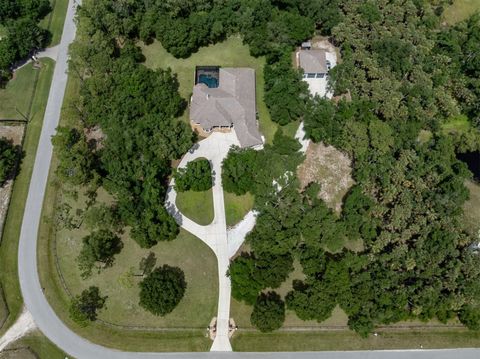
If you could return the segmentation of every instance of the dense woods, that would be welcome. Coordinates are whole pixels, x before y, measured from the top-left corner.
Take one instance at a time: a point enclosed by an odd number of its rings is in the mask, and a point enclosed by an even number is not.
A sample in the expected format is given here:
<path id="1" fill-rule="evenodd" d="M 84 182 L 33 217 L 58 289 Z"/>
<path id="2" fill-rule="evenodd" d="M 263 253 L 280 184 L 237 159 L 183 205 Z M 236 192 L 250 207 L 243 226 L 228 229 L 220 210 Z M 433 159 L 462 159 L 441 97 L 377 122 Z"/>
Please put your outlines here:
<path id="1" fill-rule="evenodd" d="M 302 319 L 324 321 L 338 304 L 348 316 L 350 328 L 365 336 L 378 325 L 413 319 L 445 321 L 457 317 L 472 330 L 480 326 L 480 256 L 469 247 L 475 240 L 461 224 L 462 205 L 469 196 L 463 182 L 471 176 L 464 164 L 456 159 L 456 153 L 478 149 L 480 125 L 478 118 L 480 21 L 478 15 L 451 28 L 441 25 L 440 16 L 445 2 L 403 0 L 381 1 L 345 0 L 308 1 L 262 0 L 123 2 L 85 0 L 80 12 L 80 38 L 72 48 L 71 71 L 81 78 L 81 99 L 77 107 L 82 121 L 74 128 L 62 129 L 54 140 L 60 160 L 59 175 L 71 183 L 104 188 L 115 197 L 122 222 L 132 227 L 131 235 L 141 246 L 149 247 L 161 240 L 172 240 L 178 232 L 177 225 L 162 205 L 172 161 L 181 157 L 194 141 L 190 128 L 176 119 L 186 107 L 178 92 L 178 81 L 168 69 L 153 71 L 141 66 L 142 56 L 134 41 L 158 39 L 175 57 L 187 57 L 201 47 L 221 40 L 232 34 L 240 33 L 254 56 L 265 56 L 265 100 L 274 121 L 282 125 L 303 118 L 308 138 L 333 145 L 352 157 L 355 185 L 345 197 L 342 214 L 334 214 L 318 196 L 319 188 L 315 183 L 300 191 L 295 172 L 302 159 L 297 142 L 278 130 L 272 144 L 261 151 L 234 149 L 225 160 L 222 175 L 225 190 L 236 194 L 253 193 L 258 214 L 256 226 L 246 239 L 252 251 L 238 256 L 229 267 L 233 297 L 255 306 L 251 322 L 264 331 L 278 328 L 284 317 L 284 303 L 273 294 L 260 294 L 264 289 L 277 289 L 293 269 L 294 258 L 300 262 L 306 279 L 294 283 L 293 290 L 285 297 L 285 305 Z M 342 62 L 330 72 L 330 85 L 335 95 L 351 94 L 336 102 L 310 97 L 297 71 L 289 66 L 293 47 L 312 36 L 315 30 L 330 37 L 341 50 Z M 460 116 L 467 119 L 471 131 L 448 133 L 441 126 Z M 355 253 L 343 247 L 349 240 L 362 240 L 364 249 Z M 86 134 L 99 127 L 104 137 L 91 141 Z M 421 130 L 430 134 L 426 139 L 418 137 Z"/>
<path id="2" fill-rule="evenodd" d="M 9 79 L 11 75 L 11 67 L 15 62 L 25 58 L 34 50 L 41 48 L 46 45 L 49 38 L 49 33 L 38 26 L 38 21 L 44 17 L 51 11 L 50 0 L 2 0 L 0 4 L 0 27 L 4 27 L 5 31 L 5 35 L 0 34 L 0 85 L 4 85 Z"/>

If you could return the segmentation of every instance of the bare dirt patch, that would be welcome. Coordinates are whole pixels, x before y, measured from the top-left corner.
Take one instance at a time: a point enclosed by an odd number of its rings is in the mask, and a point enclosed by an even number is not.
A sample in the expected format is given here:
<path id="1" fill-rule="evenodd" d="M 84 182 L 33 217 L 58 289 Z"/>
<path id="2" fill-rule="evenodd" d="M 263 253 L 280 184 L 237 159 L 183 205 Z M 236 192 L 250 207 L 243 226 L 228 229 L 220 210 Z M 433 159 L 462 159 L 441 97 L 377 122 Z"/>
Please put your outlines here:
<path id="1" fill-rule="evenodd" d="M 319 197 L 325 201 L 327 205 L 338 213 L 341 212 L 343 198 L 349 189 L 355 183 L 351 176 L 352 171 L 351 164 L 351 160 L 343 153 L 332 146 L 326 146 L 322 143 L 316 144 L 310 143 L 306 153 L 306 159 L 298 168 L 297 172 L 302 189 L 312 182 L 320 184 L 321 188 Z"/>
<path id="2" fill-rule="evenodd" d="M 13 185 L 13 179 L 8 179 L 5 183 L 0 189 L 0 236 L 3 232 L 3 227 L 10 199 L 12 189 Z M 22 125 L 16 125 L 12 126 L 0 125 L 0 138 L 3 137 L 7 139 L 12 140 L 15 145 L 21 145 L 25 127 Z"/>

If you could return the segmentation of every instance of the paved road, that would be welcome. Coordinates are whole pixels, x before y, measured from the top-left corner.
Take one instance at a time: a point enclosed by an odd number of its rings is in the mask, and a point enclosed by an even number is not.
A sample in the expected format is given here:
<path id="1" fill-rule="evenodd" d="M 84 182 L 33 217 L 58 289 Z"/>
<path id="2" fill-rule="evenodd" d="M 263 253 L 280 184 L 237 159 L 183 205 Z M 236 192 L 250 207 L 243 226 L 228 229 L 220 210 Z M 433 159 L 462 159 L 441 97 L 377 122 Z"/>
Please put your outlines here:
<path id="1" fill-rule="evenodd" d="M 21 230 L 19 246 L 19 274 L 20 284 L 25 304 L 41 331 L 55 344 L 70 355 L 78 359 L 131 359 L 170 358 L 174 359 L 193 358 L 254 358 L 283 359 L 294 357 L 304 359 L 317 358 L 344 359 L 348 358 L 361 359 L 402 359 L 406 358 L 425 359 L 449 359 L 453 357 L 469 359 L 480 358 L 480 350 L 467 349 L 450 351 L 426 351 L 354 352 L 289 353 L 224 353 L 220 352 L 200 353 L 139 353 L 123 352 L 94 344 L 78 336 L 62 323 L 50 306 L 43 294 L 37 270 L 37 259 L 36 255 L 37 237 L 41 213 L 52 153 L 51 137 L 54 133 L 58 123 L 67 80 L 67 48 L 74 38 L 76 29 L 73 20 L 73 0 L 70 0 L 62 38 L 58 51 L 58 56 L 51 87 L 28 195 Z M 211 241 L 210 245 L 216 247 L 216 251 L 226 251 L 220 243 Z M 220 206 L 224 199 L 217 196 L 216 207 Z M 224 222 L 224 218 L 215 218 L 219 223 Z M 219 311 L 226 312 L 226 308 L 221 309 L 219 304 Z M 220 170 L 216 164 L 215 171 Z M 220 263 L 219 268 L 226 264 Z"/>

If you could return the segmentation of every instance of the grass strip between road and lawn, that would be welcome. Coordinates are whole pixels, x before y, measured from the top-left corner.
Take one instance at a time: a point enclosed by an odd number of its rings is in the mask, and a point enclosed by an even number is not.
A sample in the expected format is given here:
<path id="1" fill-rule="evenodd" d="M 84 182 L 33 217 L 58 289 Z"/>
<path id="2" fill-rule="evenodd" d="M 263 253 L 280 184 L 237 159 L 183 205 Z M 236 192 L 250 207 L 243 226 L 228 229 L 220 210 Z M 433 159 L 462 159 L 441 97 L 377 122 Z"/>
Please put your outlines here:
<path id="1" fill-rule="evenodd" d="M 60 43 L 62 34 L 69 0 L 51 0 L 51 4 L 52 10 L 45 18 L 40 21 L 40 27 L 41 27 L 50 31 L 52 37 L 48 46 L 51 47 L 58 45 Z"/>
<path id="2" fill-rule="evenodd" d="M 42 126 L 44 113 L 48 97 L 55 61 L 48 59 L 41 59 L 42 65 L 39 75 L 36 89 L 33 99 L 29 118 L 30 120 L 27 126 L 23 144 L 24 157 L 18 174 L 14 182 L 10 204 L 6 219 L 0 247 L 0 281 L 3 287 L 5 298 L 10 314 L 4 325 L 0 330 L 0 335 L 15 321 L 22 308 L 23 303 L 18 278 L 18 242 L 25 204 L 34 163 L 37 147 Z M 28 97 L 23 92 L 23 96 Z"/>
<path id="3" fill-rule="evenodd" d="M 267 351 L 327 351 L 350 350 L 375 350 L 398 349 L 423 349 L 464 348 L 478 347 L 480 342 L 480 331 L 469 331 L 465 329 L 450 330 L 430 329 L 426 330 L 397 330 L 377 331 L 377 336 L 371 335 L 366 339 L 351 331 L 342 330 L 336 331 L 285 331 L 270 333 L 246 332 L 238 331 L 231 341 L 234 351 L 262 352 Z"/>

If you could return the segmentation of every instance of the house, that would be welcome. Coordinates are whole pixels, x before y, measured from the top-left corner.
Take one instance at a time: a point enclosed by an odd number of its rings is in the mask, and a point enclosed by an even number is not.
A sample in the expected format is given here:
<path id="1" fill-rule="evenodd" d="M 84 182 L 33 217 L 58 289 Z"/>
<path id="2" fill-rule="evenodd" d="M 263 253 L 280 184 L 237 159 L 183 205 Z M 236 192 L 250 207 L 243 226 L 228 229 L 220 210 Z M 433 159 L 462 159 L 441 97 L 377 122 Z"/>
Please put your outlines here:
<path id="1" fill-rule="evenodd" d="M 195 127 L 205 134 L 209 134 L 213 131 L 229 131 L 233 128 L 238 139 L 241 147 L 255 147 L 263 144 L 263 140 L 258 128 L 256 114 L 255 71 L 250 68 L 223 68 L 208 66 L 199 66 L 196 70 L 194 87 L 190 107 L 190 120 Z"/>
<path id="2" fill-rule="evenodd" d="M 303 47 L 297 51 L 296 56 L 297 66 L 303 70 L 303 80 L 308 83 L 310 91 L 312 95 L 318 95 L 321 97 L 325 97 L 329 98 L 333 95 L 328 90 L 328 73 L 331 67 L 335 66 L 336 56 L 324 49 L 318 48 L 310 48 L 301 46 Z"/>
<path id="3" fill-rule="evenodd" d="M 331 65 L 330 64 L 326 57 L 326 51 L 322 49 L 315 49 L 313 50 L 300 50 L 298 53 L 299 66 L 303 69 L 304 73 L 303 78 L 322 78 L 326 77 Z"/>

